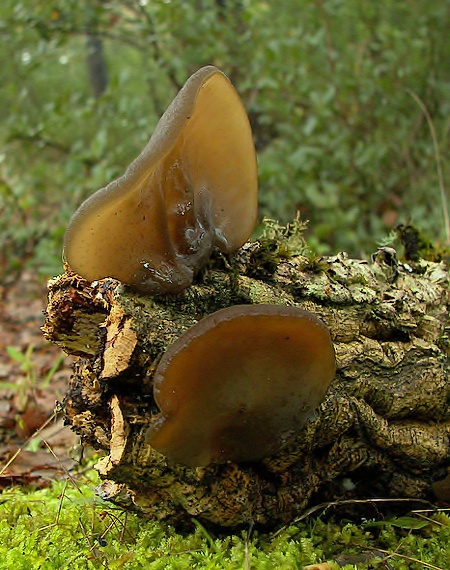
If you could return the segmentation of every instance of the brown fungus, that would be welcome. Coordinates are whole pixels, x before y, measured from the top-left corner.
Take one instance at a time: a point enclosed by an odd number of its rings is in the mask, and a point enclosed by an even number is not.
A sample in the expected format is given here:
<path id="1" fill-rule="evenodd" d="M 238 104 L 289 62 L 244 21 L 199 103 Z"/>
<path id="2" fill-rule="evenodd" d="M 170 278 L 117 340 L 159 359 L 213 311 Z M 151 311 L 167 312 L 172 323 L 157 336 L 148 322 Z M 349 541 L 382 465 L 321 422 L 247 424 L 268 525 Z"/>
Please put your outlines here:
<path id="1" fill-rule="evenodd" d="M 152 137 L 142 152 L 130 165 L 123 176 L 96 192 L 82 204 L 71 219 L 65 238 L 64 255 L 71 269 L 90 281 L 106 277 L 114 277 L 138 291 L 149 293 L 175 293 L 189 286 L 195 273 L 208 259 L 214 244 L 227 253 L 236 251 L 249 237 L 255 224 L 257 212 L 257 174 L 256 157 L 249 122 L 243 105 L 236 91 L 225 75 L 215 67 L 206 66 L 190 77 L 161 118 Z"/>
<path id="2" fill-rule="evenodd" d="M 276 453 L 280 447 L 296 435 L 321 402 L 335 374 L 335 359 L 334 350 L 328 329 L 316 316 L 299 308 L 270 305 L 236 305 L 216 312 L 198 322 L 172 344 L 161 359 L 154 376 L 154 396 L 161 414 L 147 432 L 147 441 L 155 449 L 169 458 L 190 467 L 205 466 L 211 463 L 256 461 Z"/>

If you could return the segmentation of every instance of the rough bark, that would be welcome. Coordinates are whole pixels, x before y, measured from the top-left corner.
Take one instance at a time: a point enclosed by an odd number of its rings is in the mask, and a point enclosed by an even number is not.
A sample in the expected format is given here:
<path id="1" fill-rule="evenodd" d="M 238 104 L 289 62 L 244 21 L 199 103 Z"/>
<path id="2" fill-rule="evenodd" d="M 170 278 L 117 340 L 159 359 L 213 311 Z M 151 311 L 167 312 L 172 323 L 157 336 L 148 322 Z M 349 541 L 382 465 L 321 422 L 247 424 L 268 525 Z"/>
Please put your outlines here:
<path id="1" fill-rule="evenodd" d="M 252 521 L 267 528 L 289 523 L 306 508 L 319 501 L 343 498 L 392 497 L 433 498 L 432 491 L 446 499 L 445 480 L 450 463 L 450 402 L 448 318 L 449 280 L 444 264 L 421 261 L 413 267 L 398 262 L 394 249 L 381 248 L 370 262 L 349 259 L 344 255 L 318 259 L 296 254 L 287 234 L 245 245 L 232 260 L 217 256 L 192 286 L 179 295 L 147 297 L 130 292 L 115 280 L 107 279 L 91 284 L 69 271 L 50 282 L 45 335 L 69 353 L 79 356 L 64 404 L 67 421 L 85 442 L 107 453 L 96 466 L 104 482 L 99 491 L 102 496 L 145 517 L 182 525 L 193 516 L 204 522 L 234 528 Z M 161 355 L 178 336 L 207 314 L 236 303 L 270 303 L 299 306 L 318 315 L 330 329 L 336 350 L 337 376 L 313 420 L 279 454 L 252 465 L 226 464 L 190 469 L 168 460 L 145 443 L 146 429 L 159 413 L 152 396 L 152 375 Z"/>

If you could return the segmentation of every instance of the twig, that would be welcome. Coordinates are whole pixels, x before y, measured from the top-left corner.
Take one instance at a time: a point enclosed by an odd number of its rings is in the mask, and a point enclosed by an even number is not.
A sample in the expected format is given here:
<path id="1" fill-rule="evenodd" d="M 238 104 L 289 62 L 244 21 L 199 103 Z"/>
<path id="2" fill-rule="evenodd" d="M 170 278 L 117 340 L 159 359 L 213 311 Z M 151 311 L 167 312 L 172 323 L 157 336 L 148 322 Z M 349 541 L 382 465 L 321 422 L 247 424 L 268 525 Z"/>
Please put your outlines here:
<path id="1" fill-rule="evenodd" d="M 421 564 L 424 568 L 428 568 L 432 570 L 445 570 L 445 569 L 412 557 L 396 552 L 392 552 L 385 550 L 377 548 L 372 549 L 371 547 L 366 547 L 371 550 L 375 550 L 386 555 L 386 558 L 392 558 L 396 557 L 404 559 L 405 561 L 412 562 L 419 564 Z"/>
<path id="2" fill-rule="evenodd" d="M 6 470 L 15 460 L 19 456 L 23 449 L 25 449 L 31 440 L 35 437 L 46 427 L 55 419 L 57 414 L 54 411 L 53 414 L 33 433 L 24 443 L 20 448 L 18 448 L 11 458 L 8 460 L 4 466 L 0 468 L 0 476 L 3 475 Z"/>
<path id="3" fill-rule="evenodd" d="M 283 526 L 270 536 L 273 538 L 282 533 L 288 526 L 296 524 L 306 519 L 313 514 L 319 511 L 323 511 L 324 513 L 332 507 L 336 507 L 345 505 L 362 504 L 375 504 L 398 503 L 423 503 L 428 505 L 432 504 L 428 501 L 423 499 L 399 498 L 373 498 L 369 499 L 351 499 L 319 504 L 308 509 L 288 525 Z"/>

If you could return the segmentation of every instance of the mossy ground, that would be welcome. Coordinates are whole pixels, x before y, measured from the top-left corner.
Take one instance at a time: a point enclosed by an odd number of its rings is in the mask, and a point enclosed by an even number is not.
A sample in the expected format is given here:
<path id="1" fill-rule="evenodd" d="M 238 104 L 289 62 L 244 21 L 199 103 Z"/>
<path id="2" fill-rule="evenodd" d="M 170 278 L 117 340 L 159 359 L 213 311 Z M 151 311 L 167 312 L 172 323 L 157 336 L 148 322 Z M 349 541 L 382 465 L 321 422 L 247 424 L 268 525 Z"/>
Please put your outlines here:
<path id="1" fill-rule="evenodd" d="M 0 568 L 6 570 L 95 569 L 99 568 L 118 569 L 181 569 L 185 568 L 218 569 L 301 569 L 308 565 L 329 561 L 329 569 L 339 568 L 363 570 L 374 568 L 400 570 L 417 570 L 425 568 L 450 569 L 450 518 L 442 511 L 374 521 L 350 522 L 340 514 L 339 519 L 326 516 L 308 518 L 297 524 L 272 534 L 263 534 L 243 532 L 239 535 L 216 537 L 197 524 L 192 534 L 180 535 L 172 528 L 156 522 L 145 521 L 112 507 L 98 498 L 94 491 L 98 481 L 95 471 L 90 471 L 77 480 L 59 481 L 42 490 L 9 489 L 2 493 L 0 508 Z"/>

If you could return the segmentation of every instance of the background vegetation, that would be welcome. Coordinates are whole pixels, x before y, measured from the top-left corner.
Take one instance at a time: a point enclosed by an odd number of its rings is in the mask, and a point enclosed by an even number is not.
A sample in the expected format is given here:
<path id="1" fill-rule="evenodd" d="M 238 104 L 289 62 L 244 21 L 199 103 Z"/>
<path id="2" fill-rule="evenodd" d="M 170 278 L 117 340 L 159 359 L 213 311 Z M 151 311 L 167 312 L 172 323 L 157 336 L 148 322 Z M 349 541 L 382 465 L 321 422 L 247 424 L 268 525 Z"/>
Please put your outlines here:
<path id="1" fill-rule="evenodd" d="M 203 64 L 216 64 L 231 78 L 241 95 L 252 121 L 259 160 L 261 215 L 289 222 L 299 210 L 303 219 L 309 219 L 309 242 L 319 253 L 346 250 L 353 256 L 366 255 L 398 224 L 412 222 L 422 227 L 434 241 L 445 240 L 444 218 L 437 171 L 436 151 L 424 113 L 414 95 L 424 104 L 434 124 L 444 178 L 448 171 L 449 142 L 450 38 L 447 25 L 450 14 L 450 3 L 446 0 L 431 3 L 426 0 L 279 0 L 275 2 L 260 0 L 44 0 L 39 2 L 3 0 L 0 6 L 1 71 L 0 105 L 0 269 L 10 283 L 25 265 L 33 265 L 44 277 L 60 272 L 61 241 L 69 217 L 84 198 L 119 175 L 147 141 L 159 117 L 187 77 Z"/>
<path id="2" fill-rule="evenodd" d="M 433 242 L 446 242 L 445 213 L 441 192 L 448 173 L 450 114 L 450 69 L 449 0 L 377 0 L 41 0 L 1 0 L 0 11 L 0 284 L 12 285 L 24 269 L 31 269 L 44 279 L 61 271 L 61 242 L 69 218 L 84 198 L 122 173 L 148 140 L 158 119 L 188 76 L 204 64 L 216 64 L 231 78 L 242 97 L 253 126 L 260 171 L 260 214 L 287 223 L 300 211 L 302 219 L 309 219 L 308 242 L 319 254 L 347 250 L 351 256 L 368 255 L 398 224 L 412 221 L 426 231 Z M 51 488 L 30 493 L 14 489 L 4 492 L 0 501 L 0 567 L 9 568 L 292 568 L 340 557 L 342 567 L 410 569 L 450 567 L 450 519 L 441 511 L 356 525 L 345 518 L 345 509 L 339 511 L 339 521 L 312 517 L 275 535 L 263 536 L 248 532 L 220 539 L 200 528 L 185 537 L 159 525 L 114 511 L 93 497 L 94 477 L 92 470 L 78 485 L 56 482 Z"/>

